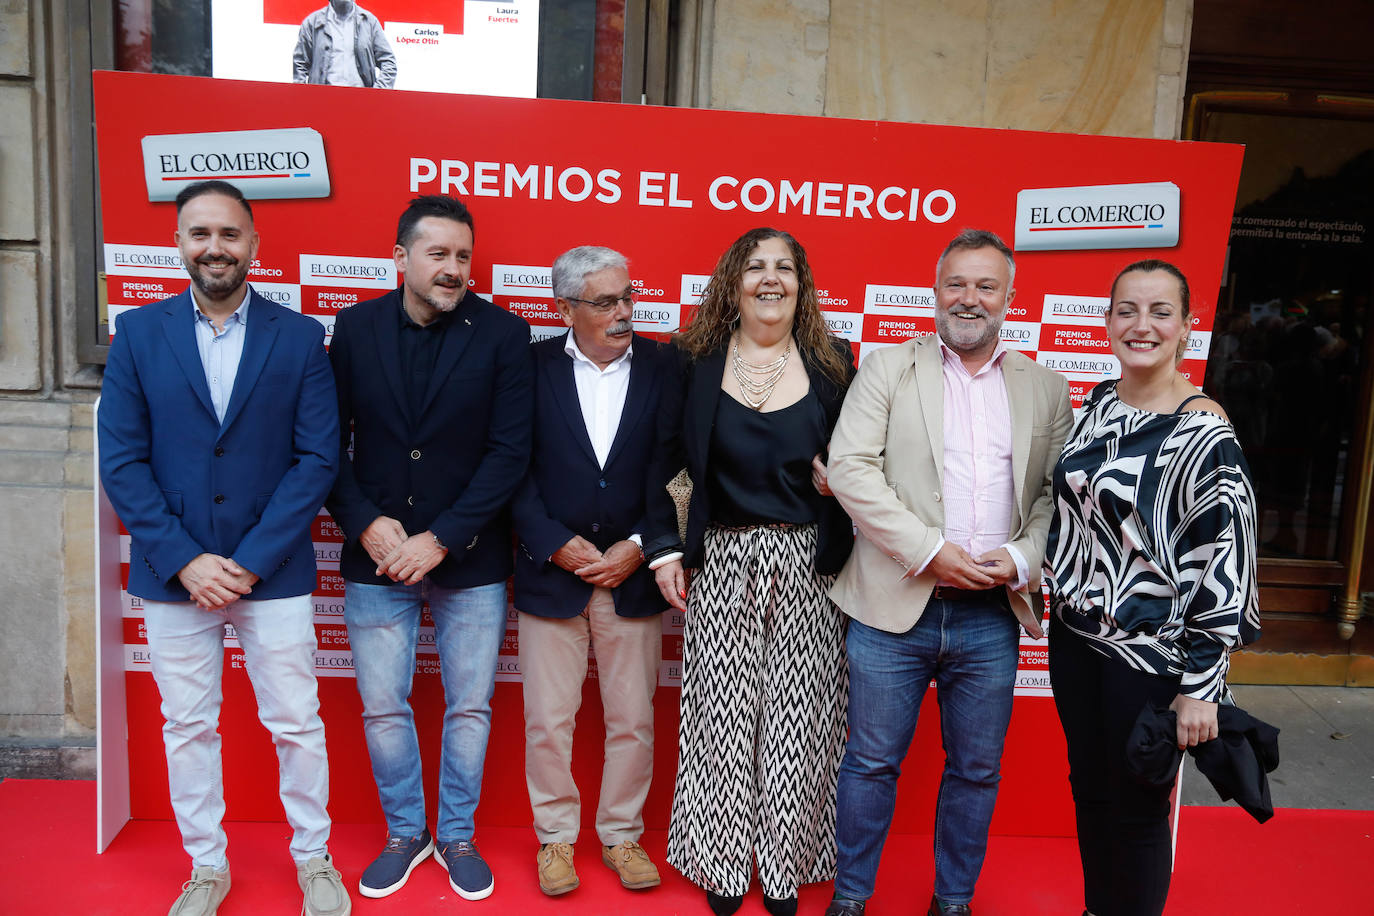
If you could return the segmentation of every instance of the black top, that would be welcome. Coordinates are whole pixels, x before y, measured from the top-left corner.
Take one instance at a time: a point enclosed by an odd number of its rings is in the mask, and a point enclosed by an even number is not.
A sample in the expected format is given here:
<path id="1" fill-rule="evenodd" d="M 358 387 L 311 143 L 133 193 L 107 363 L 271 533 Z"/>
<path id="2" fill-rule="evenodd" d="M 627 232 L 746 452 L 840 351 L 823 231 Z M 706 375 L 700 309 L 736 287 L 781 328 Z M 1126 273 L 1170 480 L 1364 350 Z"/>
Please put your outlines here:
<path id="1" fill-rule="evenodd" d="M 410 421 L 414 423 L 423 411 L 423 401 L 429 389 L 439 352 L 442 348 L 445 334 L 452 323 L 453 311 L 441 312 L 429 325 L 421 325 L 412 320 L 402 303 L 398 311 L 400 320 L 399 357 L 406 393 Z"/>
<path id="2" fill-rule="evenodd" d="M 708 458 L 720 401 L 730 397 L 720 388 L 728 357 L 726 344 L 697 360 L 677 345 L 673 346 L 676 380 L 665 386 L 657 419 L 658 439 L 649 485 L 645 554 L 652 559 L 672 551 L 683 551 L 683 566 L 699 568 L 704 557 L 703 536 L 707 524 L 720 518 L 711 503 L 709 486 L 694 485 L 690 498 L 685 541 L 679 541 L 677 511 L 664 486 L 685 466 L 693 482 L 708 481 L 718 472 Z M 853 545 L 853 525 L 834 496 L 822 499 L 818 523 L 816 570 L 823 575 L 839 573 Z M 830 344 L 849 366 L 844 382 L 838 384 L 808 360 L 804 362 L 812 392 L 824 414 L 827 440 L 836 423 L 848 384 L 853 377 L 853 351 L 848 341 L 831 337 Z"/>
<path id="3" fill-rule="evenodd" d="M 811 483 L 811 458 L 825 450 L 827 432 L 824 412 L 814 392 L 809 390 L 799 401 L 775 411 L 759 412 L 726 395 L 719 398 L 710 448 L 712 474 L 708 477 L 713 523 L 731 526 L 744 526 L 775 523 L 812 523 L 819 518 L 822 498 Z"/>

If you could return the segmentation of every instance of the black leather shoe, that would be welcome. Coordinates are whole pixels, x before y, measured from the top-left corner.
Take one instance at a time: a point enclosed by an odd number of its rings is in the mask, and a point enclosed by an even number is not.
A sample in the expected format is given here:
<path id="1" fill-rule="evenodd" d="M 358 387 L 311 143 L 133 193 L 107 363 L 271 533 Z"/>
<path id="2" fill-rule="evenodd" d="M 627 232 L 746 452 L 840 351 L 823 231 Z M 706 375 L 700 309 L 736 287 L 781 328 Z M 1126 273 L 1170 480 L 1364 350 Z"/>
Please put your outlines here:
<path id="1" fill-rule="evenodd" d="M 972 910 L 970 904 L 955 904 L 941 902 L 937 895 L 932 896 L 927 916 L 971 916 Z"/>
<path id="2" fill-rule="evenodd" d="M 796 916 L 798 908 L 798 900 L 796 895 L 783 898 L 772 898 L 765 894 L 763 900 L 765 910 L 772 916 Z"/>
<path id="3" fill-rule="evenodd" d="M 709 907 L 716 916 L 731 916 L 742 906 L 743 896 L 722 896 L 706 890 L 706 896 Z"/>
<path id="4" fill-rule="evenodd" d="M 865 901 L 853 900 L 833 897 L 823 916 L 863 916 L 865 909 Z"/>

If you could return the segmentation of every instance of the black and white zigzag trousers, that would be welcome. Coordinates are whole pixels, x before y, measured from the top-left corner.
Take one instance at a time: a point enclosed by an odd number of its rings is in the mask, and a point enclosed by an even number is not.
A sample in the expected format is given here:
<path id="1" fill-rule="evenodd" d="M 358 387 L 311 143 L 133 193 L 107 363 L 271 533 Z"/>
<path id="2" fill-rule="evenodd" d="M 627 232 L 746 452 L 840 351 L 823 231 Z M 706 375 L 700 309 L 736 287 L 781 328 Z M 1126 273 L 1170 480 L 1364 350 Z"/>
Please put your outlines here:
<path id="1" fill-rule="evenodd" d="M 707 529 L 703 566 L 691 583 L 684 635 L 679 754 L 667 857 L 669 862 L 696 885 L 725 896 L 744 895 L 756 859 L 763 893 L 778 898 L 794 895 L 799 885 L 833 878 L 835 871 L 835 786 L 845 741 L 848 688 L 842 615 L 826 594 L 833 578 L 815 573 L 816 526 Z"/>

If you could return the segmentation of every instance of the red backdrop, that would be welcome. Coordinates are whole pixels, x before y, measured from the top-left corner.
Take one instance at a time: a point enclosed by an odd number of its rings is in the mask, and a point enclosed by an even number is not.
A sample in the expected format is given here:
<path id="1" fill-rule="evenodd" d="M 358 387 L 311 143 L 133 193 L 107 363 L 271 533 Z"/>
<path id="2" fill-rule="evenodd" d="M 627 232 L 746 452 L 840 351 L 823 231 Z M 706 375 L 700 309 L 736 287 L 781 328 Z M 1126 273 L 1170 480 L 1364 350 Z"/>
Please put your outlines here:
<path id="1" fill-rule="evenodd" d="M 1085 318 L 1122 265 L 1145 256 L 1173 260 L 1193 285 L 1194 336 L 1184 371 L 1201 381 L 1242 153 L 1234 146 L 606 104 L 363 90 L 98 72 L 95 89 L 108 286 L 112 314 L 184 289 L 186 277 L 175 265 L 173 204 L 148 202 L 141 141 L 151 135 L 308 128 L 320 135 L 329 185 L 328 197 L 253 201 L 262 247 L 250 277 L 257 288 L 331 327 L 338 308 L 379 294 L 396 280 L 317 279 L 388 266 L 398 213 L 413 194 L 449 191 L 466 199 L 477 221 L 473 289 L 528 319 L 539 337 L 555 331 L 546 274 L 554 256 L 574 244 L 605 244 L 627 253 L 641 297 L 635 325 L 647 333 L 669 332 L 689 316 L 695 289 L 731 240 L 751 226 L 787 228 L 806 246 L 831 325 L 861 352 L 934 331 L 927 301 L 936 258 L 946 241 L 965 225 L 990 229 L 1013 240 L 1021 190 L 1170 182 L 1179 189 L 1177 245 L 1163 248 L 1018 251 L 1017 296 L 1003 332 L 1008 344 L 1069 373 L 1076 403 L 1096 379 L 1114 375 L 1100 316 Z M 1023 640 L 1020 678 L 994 831 L 1013 834 L 1067 835 L 1073 832 L 1062 737 L 1046 687 L 1044 644 Z M 229 817 L 244 819 L 280 818 L 272 747 L 256 719 L 251 691 L 230 642 L 222 722 Z M 147 668 L 138 607 L 125 596 L 127 675 L 133 816 L 169 817 L 156 690 Z M 526 825 L 531 821 L 523 779 L 523 724 L 512 628 L 503 653 L 479 824 Z M 320 689 L 330 748 L 333 813 L 341 821 L 380 821 L 351 677 L 321 676 Z M 937 709 L 931 694 L 903 777 L 896 831 L 928 831 L 941 760 Z M 678 626 L 666 621 L 655 778 L 645 817 L 650 829 L 666 826 L 676 754 Z M 325 517 L 316 529 L 322 586 L 316 598 L 320 674 L 350 673 L 337 578 L 338 533 Z M 432 805 L 442 697 L 432 655 L 423 655 L 414 698 Z M 598 697 L 589 679 L 577 735 L 576 770 L 591 823 L 601 758 Z M 222 139 L 191 140 L 212 151 Z"/>

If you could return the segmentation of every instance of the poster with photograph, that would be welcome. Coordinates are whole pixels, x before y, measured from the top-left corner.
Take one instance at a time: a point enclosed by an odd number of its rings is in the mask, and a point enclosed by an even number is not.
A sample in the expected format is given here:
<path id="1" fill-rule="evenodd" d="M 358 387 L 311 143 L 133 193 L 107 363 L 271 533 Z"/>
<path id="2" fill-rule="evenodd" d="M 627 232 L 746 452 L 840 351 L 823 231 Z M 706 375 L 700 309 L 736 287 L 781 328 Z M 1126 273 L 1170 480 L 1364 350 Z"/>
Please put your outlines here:
<path id="1" fill-rule="evenodd" d="M 535 98 L 537 82 L 539 0 L 243 0 L 212 0 L 213 76 L 223 78 L 524 97 Z"/>

